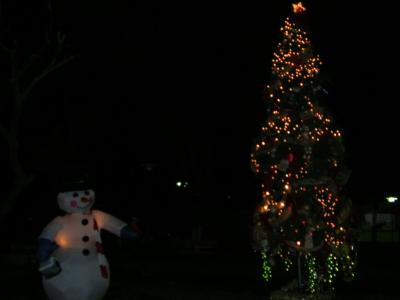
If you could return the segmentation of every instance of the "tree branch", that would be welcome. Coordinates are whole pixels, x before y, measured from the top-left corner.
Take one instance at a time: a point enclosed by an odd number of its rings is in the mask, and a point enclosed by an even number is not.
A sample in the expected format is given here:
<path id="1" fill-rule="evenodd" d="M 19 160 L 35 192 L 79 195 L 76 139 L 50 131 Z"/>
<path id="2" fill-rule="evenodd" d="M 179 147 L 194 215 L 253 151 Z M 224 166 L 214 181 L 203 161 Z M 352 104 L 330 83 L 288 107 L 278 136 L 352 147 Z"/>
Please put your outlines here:
<path id="1" fill-rule="evenodd" d="M 44 78 L 48 75 L 53 72 L 57 69 L 75 59 L 78 56 L 70 56 L 68 57 L 63 59 L 59 62 L 51 65 L 42 71 L 43 72 L 36 77 L 35 77 L 27 87 L 24 92 L 23 92 L 21 97 L 22 101 L 26 101 L 25 100 L 28 96 L 34 87 Z"/>
<path id="2" fill-rule="evenodd" d="M 1 41 L 0 44 L 0 50 L 2 50 L 2 51 L 7 53 L 10 54 L 13 50 L 4 45 Z"/>
<path id="3" fill-rule="evenodd" d="M 47 46 L 48 45 L 45 45 L 35 53 L 33 53 L 20 69 L 18 71 L 16 75 L 16 80 L 20 79 L 24 74 L 33 64 L 36 61 L 41 57 L 41 53 L 44 52 L 44 51 Z"/>
<path id="4" fill-rule="evenodd" d="M 62 51 L 64 44 L 65 39 L 65 35 L 59 32 L 57 32 L 57 47 L 55 51 L 52 59 L 49 65 L 50 66 L 55 65 Z"/>
<path id="5" fill-rule="evenodd" d="M 47 7 L 49 18 L 48 25 L 48 29 L 45 34 L 45 39 L 43 44 L 36 52 L 32 54 L 29 58 L 18 71 L 16 75 L 18 79 L 22 77 L 26 70 L 30 68 L 31 65 L 41 57 L 42 57 L 42 53 L 49 47 L 50 43 L 50 35 L 52 34 L 53 30 L 53 26 L 52 7 L 51 0 L 47 0 Z M 62 46 L 60 42 L 60 38 L 61 34 L 57 32 L 57 40 L 58 46 L 53 60 L 51 64 L 54 64 L 56 59 L 57 59 L 60 52 L 61 52 Z M 63 37 L 62 42 L 65 41 Z M 7 49 L 5 46 L 5 50 Z"/>
<path id="6" fill-rule="evenodd" d="M 33 174 L 27 174 L 19 157 L 19 147 L 18 132 L 23 106 L 37 84 L 47 76 L 61 67 L 75 59 L 75 55 L 64 57 L 63 52 L 65 44 L 65 35 L 59 32 L 56 33 L 56 39 L 53 45 L 53 17 L 51 0 L 47 0 L 47 7 L 49 15 L 48 25 L 48 29 L 45 34 L 45 40 L 37 49 L 36 47 L 30 51 L 30 55 L 26 56 L 21 54 L 16 39 L 9 46 L 0 40 L 0 49 L 1 55 L 7 56 L 8 62 L 10 67 L 9 74 L 9 82 L 12 89 L 13 106 L 10 113 L 10 124 L 6 124 L 0 123 L 0 138 L 4 138 L 8 149 L 8 158 L 11 174 L 13 177 L 12 183 L 4 197 L 0 197 L 0 219 L 8 213 L 12 211 L 16 201 L 20 198 L 21 192 L 35 180 L 36 176 Z M 33 70 L 33 74 L 27 74 L 34 64 L 40 68 L 39 71 Z M 2 4 L 0 0 L 0 20 L 2 12 Z M 49 58 L 48 53 L 52 53 Z"/>
<path id="7" fill-rule="evenodd" d="M 0 123 L 0 134 L 4 136 L 7 141 L 8 142 L 10 138 L 9 132 L 7 130 L 4 126 L 4 125 Z"/>

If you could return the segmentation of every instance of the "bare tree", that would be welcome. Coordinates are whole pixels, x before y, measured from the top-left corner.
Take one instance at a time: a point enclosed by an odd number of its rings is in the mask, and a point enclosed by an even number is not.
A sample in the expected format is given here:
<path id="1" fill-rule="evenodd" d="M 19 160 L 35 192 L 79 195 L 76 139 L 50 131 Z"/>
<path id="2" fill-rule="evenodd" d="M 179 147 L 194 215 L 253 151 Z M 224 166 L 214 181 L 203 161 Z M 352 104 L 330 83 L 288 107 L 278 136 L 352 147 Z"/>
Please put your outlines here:
<path id="1" fill-rule="evenodd" d="M 65 42 L 65 35 L 59 32 L 54 32 L 53 27 L 51 2 L 49 0 L 47 6 L 49 17 L 49 21 L 46 32 L 44 32 L 44 39 L 40 46 L 29 50 L 28 52 L 26 48 L 22 49 L 17 39 L 10 41 L 8 46 L 5 41 L 0 41 L 0 54 L 7 63 L 9 67 L 7 75 L 8 79 L 7 85 L 11 88 L 11 107 L 8 113 L 8 120 L 0 122 L 0 138 L 4 139 L 7 149 L 9 165 L 12 183 L 6 192 L 4 197 L 0 199 L 0 219 L 10 212 L 20 197 L 22 191 L 31 184 L 35 177 L 35 174 L 31 174 L 24 169 L 19 156 L 19 130 L 23 108 L 29 100 L 33 89 L 48 76 L 52 74 L 58 69 L 72 61 L 77 56 L 64 54 Z"/>

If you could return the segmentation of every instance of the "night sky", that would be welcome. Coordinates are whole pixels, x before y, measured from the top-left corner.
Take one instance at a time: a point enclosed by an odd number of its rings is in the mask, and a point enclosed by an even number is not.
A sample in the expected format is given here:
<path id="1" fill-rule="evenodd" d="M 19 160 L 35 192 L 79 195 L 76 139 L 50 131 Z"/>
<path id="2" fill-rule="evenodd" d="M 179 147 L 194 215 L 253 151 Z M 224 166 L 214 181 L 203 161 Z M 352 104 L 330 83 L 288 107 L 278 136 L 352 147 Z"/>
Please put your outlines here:
<path id="1" fill-rule="evenodd" d="M 250 170 L 249 157 L 252 143 L 261 122 L 265 119 L 263 91 L 270 77 L 272 52 L 280 38 L 279 28 L 291 9 L 289 1 L 246 1 L 102 1 L 70 1 L 53 4 L 54 28 L 66 34 L 66 54 L 79 55 L 76 60 L 58 71 L 37 86 L 25 110 L 21 130 L 21 156 L 27 169 L 40 175 L 33 192 L 45 198 L 43 190 L 63 165 L 87 164 L 96 183 L 99 205 L 104 209 L 117 211 L 128 208 L 145 217 L 152 213 L 165 219 L 184 218 L 187 210 L 202 206 L 204 211 L 222 211 L 229 207 L 251 210 L 257 198 L 257 186 Z M 399 167 L 398 150 L 394 143 L 398 133 L 396 101 L 398 97 L 394 64 L 397 58 L 397 49 L 392 40 L 399 34 L 395 31 L 394 4 L 381 2 L 370 4 L 359 1 L 310 1 L 306 4 L 309 12 L 311 40 L 324 65 L 322 70 L 330 93 L 328 107 L 342 132 L 348 153 L 347 162 L 353 171 L 348 187 L 355 202 L 362 204 L 389 191 L 397 192 L 397 171 Z M 25 41 L 26 45 L 33 45 L 40 38 L 46 23 L 46 1 L 34 1 L 27 6 L 20 1 L 2 1 L 2 26 Z M 178 180 L 187 180 L 190 184 L 184 193 L 173 184 Z M 3 104 L 1 113 L 6 120 L 7 106 Z M 42 200 L 55 205 L 54 198 Z M 154 163 L 152 172 L 145 168 Z"/>

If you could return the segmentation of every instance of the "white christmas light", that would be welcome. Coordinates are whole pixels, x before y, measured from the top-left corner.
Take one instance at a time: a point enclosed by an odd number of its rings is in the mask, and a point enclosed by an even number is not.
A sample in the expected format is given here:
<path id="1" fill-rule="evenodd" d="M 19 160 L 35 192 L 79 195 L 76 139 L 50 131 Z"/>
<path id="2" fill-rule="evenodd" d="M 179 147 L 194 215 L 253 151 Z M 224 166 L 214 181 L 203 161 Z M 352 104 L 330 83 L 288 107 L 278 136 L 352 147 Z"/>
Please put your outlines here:
<path id="1" fill-rule="evenodd" d="M 394 203 L 398 201 L 398 197 L 393 196 L 390 196 L 386 197 L 386 200 L 390 203 Z"/>

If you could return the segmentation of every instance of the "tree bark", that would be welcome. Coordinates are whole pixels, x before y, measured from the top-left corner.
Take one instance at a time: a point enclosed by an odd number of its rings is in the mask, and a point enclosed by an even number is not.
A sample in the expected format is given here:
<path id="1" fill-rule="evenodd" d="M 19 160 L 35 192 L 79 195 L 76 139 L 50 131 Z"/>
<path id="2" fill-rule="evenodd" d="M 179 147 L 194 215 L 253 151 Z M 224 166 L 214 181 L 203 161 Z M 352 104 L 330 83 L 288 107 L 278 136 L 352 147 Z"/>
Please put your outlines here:
<path id="1" fill-rule="evenodd" d="M 0 42 L 0 48 L 8 57 L 10 68 L 10 83 L 12 94 L 13 107 L 10 113 L 10 121 L 8 128 L 4 124 L 0 124 L 0 135 L 5 141 L 8 148 L 8 157 L 11 180 L 11 185 L 7 191 L 5 196 L 0 200 L 0 220 L 10 213 L 19 199 L 23 190 L 33 182 L 35 176 L 28 174 L 22 165 L 19 155 L 19 127 L 23 108 L 36 85 L 49 75 L 58 69 L 76 58 L 76 56 L 61 57 L 61 53 L 63 49 L 65 39 L 64 35 L 57 33 L 57 46 L 50 59 L 43 67 L 41 71 L 28 80 L 27 84 L 24 87 L 21 83 L 26 71 L 42 54 L 44 49 L 50 46 L 48 38 L 38 52 L 34 52 L 30 57 L 25 64 L 20 65 L 18 61 L 19 52 L 16 41 L 13 48 L 9 48 Z"/>

